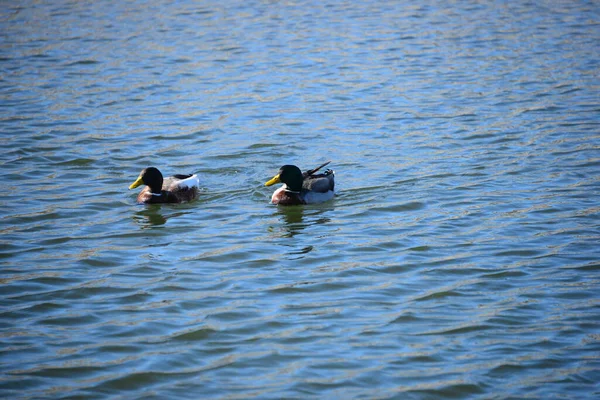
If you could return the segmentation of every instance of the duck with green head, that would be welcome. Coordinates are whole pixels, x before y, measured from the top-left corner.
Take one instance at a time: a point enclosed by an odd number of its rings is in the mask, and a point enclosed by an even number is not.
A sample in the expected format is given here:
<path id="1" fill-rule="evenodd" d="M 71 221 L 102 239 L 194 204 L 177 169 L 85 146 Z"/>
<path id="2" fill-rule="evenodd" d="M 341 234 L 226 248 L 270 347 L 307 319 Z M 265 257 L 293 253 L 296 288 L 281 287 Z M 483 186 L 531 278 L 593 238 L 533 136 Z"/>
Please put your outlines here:
<path id="1" fill-rule="evenodd" d="M 162 174 L 156 167 L 149 167 L 142 170 L 136 181 L 129 186 L 130 190 L 138 187 L 142 185 L 146 185 L 140 192 L 137 198 L 138 203 L 144 203 L 148 204 L 159 203 L 179 203 L 191 201 L 197 197 L 199 192 L 199 179 L 197 175 L 193 174 L 182 175 L 182 174 L 175 175 L 164 179 Z"/>
<path id="2" fill-rule="evenodd" d="M 277 183 L 284 183 L 281 187 L 274 192 L 271 199 L 271 203 L 281 205 L 292 205 L 311 204 L 323 202 L 331 199 L 335 196 L 334 187 L 334 171 L 328 168 L 324 173 L 316 174 L 317 171 L 330 163 L 330 160 L 320 166 L 311 170 L 303 172 L 295 165 L 285 165 L 280 168 L 278 173 L 270 180 L 265 183 L 265 186 L 270 186 Z"/>

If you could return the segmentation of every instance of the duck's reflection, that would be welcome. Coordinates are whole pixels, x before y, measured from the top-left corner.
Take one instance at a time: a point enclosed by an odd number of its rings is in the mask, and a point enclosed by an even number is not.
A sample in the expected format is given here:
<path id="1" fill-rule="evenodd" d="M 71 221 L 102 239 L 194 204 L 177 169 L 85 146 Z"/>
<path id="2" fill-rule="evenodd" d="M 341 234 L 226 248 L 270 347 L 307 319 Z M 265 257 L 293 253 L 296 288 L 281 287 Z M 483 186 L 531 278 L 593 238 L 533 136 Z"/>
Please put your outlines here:
<path id="1" fill-rule="evenodd" d="M 290 206 L 286 207 L 277 207 L 277 214 L 287 226 L 301 225 L 303 221 L 304 215 L 304 208 L 301 206 Z"/>
<path id="2" fill-rule="evenodd" d="M 293 260 L 297 260 L 305 258 L 314 251 L 319 241 L 310 235 L 305 234 L 309 231 L 318 225 L 329 223 L 332 220 L 326 216 L 333 207 L 323 207 L 323 205 L 318 206 L 284 206 L 277 207 L 276 215 L 280 221 L 280 225 L 276 228 L 272 226 L 272 230 L 279 238 L 292 238 L 296 237 L 295 240 L 283 240 L 278 243 L 286 249 L 285 259 Z"/>
<path id="3" fill-rule="evenodd" d="M 136 223 L 140 225 L 142 229 L 147 228 L 154 226 L 158 226 L 166 224 L 167 218 L 162 214 L 161 205 L 148 205 L 142 210 L 137 212 L 133 215 L 133 219 Z"/>
<path id="4" fill-rule="evenodd" d="M 135 212 L 132 218 L 143 229 L 164 225 L 170 218 L 176 218 L 187 214 L 187 211 L 177 210 L 172 207 L 168 207 L 163 208 L 163 205 L 157 204 L 153 205 L 145 205 L 142 210 Z"/>
<path id="5" fill-rule="evenodd" d="M 330 218 L 324 216 L 323 214 L 330 210 L 326 208 L 306 208 L 306 206 L 288 206 L 286 207 L 277 207 L 277 214 L 283 223 L 282 226 L 285 233 L 283 236 L 292 237 L 300 233 L 310 226 L 324 224 L 330 221 Z"/>

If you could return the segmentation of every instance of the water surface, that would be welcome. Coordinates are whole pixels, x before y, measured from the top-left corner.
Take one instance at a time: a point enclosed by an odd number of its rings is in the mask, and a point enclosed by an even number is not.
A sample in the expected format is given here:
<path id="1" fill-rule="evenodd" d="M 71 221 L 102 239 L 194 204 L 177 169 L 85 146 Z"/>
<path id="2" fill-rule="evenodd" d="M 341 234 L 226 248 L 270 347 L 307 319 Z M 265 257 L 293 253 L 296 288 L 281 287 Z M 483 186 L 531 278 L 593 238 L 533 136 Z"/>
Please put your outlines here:
<path id="1" fill-rule="evenodd" d="M 0 205 L 0 336 L 0 396 L 8 398 L 354 398 L 385 399 L 596 398 L 600 393 L 599 252 L 600 128 L 599 79 L 600 8 L 593 2 L 546 3 L 514 2 L 405 2 L 143 1 L 115 2 L 23 1 L 0 6 L 0 140 L 3 190 Z M 262 185 L 283 164 L 294 163 L 307 170 L 329 159 L 336 171 L 338 196 L 328 203 L 283 209 L 267 204 L 272 190 Z M 127 188 L 144 166 L 157 165 L 165 174 L 198 172 L 202 181 L 202 198 L 189 204 L 140 206 Z"/>

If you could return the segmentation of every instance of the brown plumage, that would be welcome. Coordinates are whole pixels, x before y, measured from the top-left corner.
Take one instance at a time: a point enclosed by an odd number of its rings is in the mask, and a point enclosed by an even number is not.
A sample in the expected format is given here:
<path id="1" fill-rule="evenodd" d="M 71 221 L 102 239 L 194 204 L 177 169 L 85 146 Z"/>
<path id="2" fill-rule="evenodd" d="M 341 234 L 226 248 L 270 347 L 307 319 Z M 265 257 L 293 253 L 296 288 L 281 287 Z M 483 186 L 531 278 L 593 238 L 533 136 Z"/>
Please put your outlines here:
<path id="1" fill-rule="evenodd" d="M 164 179 L 160 171 L 154 167 L 150 167 L 143 169 L 137 180 L 129 186 L 130 190 L 142 185 L 147 185 L 139 193 L 137 199 L 138 203 L 152 204 L 157 203 L 179 203 L 191 201 L 198 196 L 199 188 L 199 180 L 197 175 L 175 175 Z"/>
<path id="2" fill-rule="evenodd" d="M 317 171 L 331 162 L 327 162 L 316 168 L 306 171 L 303 174 L 300 169 L 293 165 L 285 165 L 280 168 L 279 173 L 270 180 L 264 184 L 270 186 L 281 181 L 284 185 L 275 191 L 272 196 L 271 201 L 273 204 L 286 205 L 296 205 L 318 203 L 331 199 L 334 195 L 334 170 L 328 170 L 320 174 L 316 174 Z"/>

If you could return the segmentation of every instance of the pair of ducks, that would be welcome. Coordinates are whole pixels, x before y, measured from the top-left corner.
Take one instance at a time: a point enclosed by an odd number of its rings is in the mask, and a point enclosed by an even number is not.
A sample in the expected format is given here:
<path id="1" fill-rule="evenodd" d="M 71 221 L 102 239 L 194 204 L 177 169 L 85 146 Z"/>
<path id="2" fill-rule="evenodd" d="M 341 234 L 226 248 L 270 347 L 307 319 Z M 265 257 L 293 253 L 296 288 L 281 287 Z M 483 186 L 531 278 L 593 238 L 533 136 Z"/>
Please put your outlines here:
<path id="1" fill-rule="evenodd" d="M 330 163 L 330 161 L 303 173 L 298 167 L 293 165 L 283 165 L 274 177 L 265 183 L 265 187 L 278 183 L 284 184 L 272 194 L 271 203 L 282 205 L 295 205 L 321 203 L 334 197 L 334 171 L 328 168 L 324 173 L 316 174 L 316 172 Z M 196 198 L 199 192 L 199 179 L 197 175 L 175 175 L 164 179 L 160 171 L 154 167 L 149 167 L 142 170 L 136 181 L 130 185 L 128 189 L 133 189 L 146 184 L 137 197 L 137 202 L 146 204 L 159 203 L 178 203 L 190 201 Z"/>

